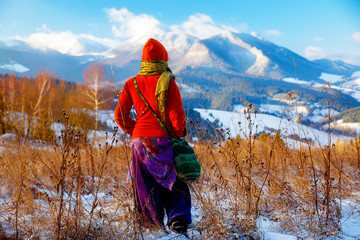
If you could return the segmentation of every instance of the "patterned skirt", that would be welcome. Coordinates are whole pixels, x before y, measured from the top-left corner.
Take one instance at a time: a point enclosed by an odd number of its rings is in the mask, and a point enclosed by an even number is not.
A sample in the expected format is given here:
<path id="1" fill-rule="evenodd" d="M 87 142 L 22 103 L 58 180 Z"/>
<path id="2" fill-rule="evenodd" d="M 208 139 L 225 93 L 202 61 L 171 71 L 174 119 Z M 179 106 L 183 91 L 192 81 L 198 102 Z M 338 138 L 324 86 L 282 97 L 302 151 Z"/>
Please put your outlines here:
<path id="1" fill-rule="evenodd" d="M 169 138 L 161 137 L 142 137 L 140 138 L 136 138 L 131 141 L 130 144 L 133 150 L 132 157 L 132 163 L 130 166 L 130 171 L 131 177 L 135 177 L 133 175 L 135 167 L 137 167 L 133 165 L 138 161 L 145 165 L 147 169 L 157 182 L 165 188 L 171 190 L 175 182 L 177 174 L 173 155 L 173 151 L 171 141 Z"/>

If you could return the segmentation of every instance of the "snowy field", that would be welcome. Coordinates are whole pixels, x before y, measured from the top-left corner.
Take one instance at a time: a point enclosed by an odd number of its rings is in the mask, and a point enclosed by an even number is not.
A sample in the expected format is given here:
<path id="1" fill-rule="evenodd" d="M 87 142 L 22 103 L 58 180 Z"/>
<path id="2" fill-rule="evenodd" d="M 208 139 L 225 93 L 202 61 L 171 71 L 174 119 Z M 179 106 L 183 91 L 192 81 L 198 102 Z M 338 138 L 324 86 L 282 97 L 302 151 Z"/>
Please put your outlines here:
<path id="1" fill-rule="evenodd" d="M 124 203 L 120 206 L 118 201 L 120 196 L 113 193 L 110 186 L 119 186 L 127 188 L 127 184 L 118 184 L 125 181 L 126 177 L 124 174 L 120 180 L 116 179 L 106 178 L 101 179 L 97 178 L 92 179 L 86 177 L 86 181 L 95 181 L 93 183 L 108 182 L 109 189 L 105 188 L 100 188 L 97 194 L 84 193 L 80 196 L 84 212 L 91 212 L 96 197 L 98 203 L 93 211 L 102 216 L 106 216 L 107 219 L 114 219 L 125 214 L 132 205 L 132 199 L 128 197 Z M 286 119 L 266 114 L 257 114 L 251 113 L 250 117 L 253 122 L 253 134 L 261 132 L 273 131 L 279 129 L 282 137 L 286 138 L 288 135 L 297 134 L 303 137 L 310 138 L 317 144 L 323 146 L 327 144 L 328 137 L 327 133 L 309 128 L 295 123 Z M 344 199 L 341 203 L 340 234 L 336 237 L 320 238 L 330 240 L 336 239 L 355 240 L 360 240 L 360 194 L 358 194 L 359 198 L 354 200 Z M 243 112 L 244 108 L 238 107 L 238 112 L 229 112 L 205 109 L 194 109 L 200 113 L 202 118 L 213 121 L 218 119 L 224 128 L 229 128 L 232 137 L 239 135 L 243 137 L 249 133 L 248 128 L 248 121 Z M 284 231 L 281 226 L 280 222 L 265 216 L 261 215 L 257 220 L 257 226 L 259 235 L 259 239 L 270 240 L 302 239 L 300 235 Z M 8 194 L 11 191 L 3 185 L 0 188 L 0 203 L 2 207 L 0 210 L 0 222 L 5 222 L 15 214 L 13 205 L 15 201 L 9 201 Z M 199 201 L 194 197 L 192 212 L 193 222 L 188 233 L 191 239 L 204 239 L 199 231 L 194 229 L 201 224 L 204 213 Z M 183 236 L 169 232 L 158 231 L 152 232 L 144 230 L 143 235 L 144 239 L 160 239 L 164 240 L 177 239 L 188 239 Z M 20 221 L 31 221 L 28 219 L 49 215 L 48 210 L 49 206 L 46 202 L 36 198 L 35 203 L 39 216 L 21 217 Z M 96 132 L 89 132 L 89 136 L 94 142 L 97 141 L 104 145 L 106 141 L 106 131 L 98 131 Z M 99 113 L 101 122 L 107 123 L 111 126 L 115 126 L 113 120 L 113 112 L 109 111 L 103 111 Z M 15 141 L 16 137 L 13 133 L 1 136 L 0 150 L 4 151 L 7 146 L 7 142 Z M 55 190 L 44 191 L 43 187 L 32 185 L 32 189 L 39 194 L 47 194 L 54 198 L 58 195 Z M 126 230 L 129 225 L 125 222 L 115 226 L 120 232 L 115 233 L 121 238 L 121 232 Z M 49 229 L 38 234 L 41 239 L 46 239 L 53 230 Z M 53 125 L 58 136 L 63 129 L 63 125 Z M 299 143 L 287 138 L 286 142 L 294 146 Z M 333 141 L 345 138 L 342 136 L 337 136 L 332 136 Z M 224 209 L 228 209 L 225 200 L 219 208 Z M 233 233 L 233 239 L 241 239 L 242 236 Z M 214 197 L 212 192 L 206 192 L 207 196 Z M 273 108 L 273 106 L 262 106 L 268 108 Z M 100 224 L 100 220 L 93 221 Z M 1 226 L 6 230 L 6 225 Z M 107 134 L 111 136 L 111 131 Z M 38 148 L 35 144 L 33 147 Z M 225 212 L 224 215 L 230 214 Z M 67 198 L 71 196 L 64 196 Z M 229 227 L 225 225 L 224 228 Z"/>
<path id="2" fill-rule="evenodd" d="M 253 134 L 265 132 L 272 132 L 275 130 L 279 130 L 282 138 L 291 144 L 295 143 L 290 136 L 298 135 L 302 139 L 309 139 L 319 146 L 324 146 L 328 144 L 328 134 L 326 130 L 322 131 L 294 122 L 294 120 L 298 114 L 305 118 L 308 116 L 308 109 L 303 106 L 283 106 L 267 104 L 261 104 L 258 109 L 264 113 L 250 114 L 254 126 L 252 130 Z M 203 119 L 207 119 L 213 123 L 217 119 L 224 129 L 229 129 L 232 137 L 239 135 L 243 137 L 249 133 L 248 122 L 244 114 L 245 107 L 241 105 L 234 105 L 234 111 L 223 111 L 211 109 L 201 109 L 197 108 L 193 110 L 198 111 Z M 110 132 L 117 125 L 114 120 L 114 111 L 102 110 L 99 113 L 99 121 L 108 126 Z M 314 122 L 318 121 L 326 117 L 328 113 L 328 109 L 323 108 L 320 106 L 314 106 L 315 108 L 312 113 L 311 118 Z M 360 133 L 360 123 L 344 123 L 340 120 L 331 125 L 339 128 L 352 129 L 358 133 Z M 89 138 L 93 138 L 96 136 L 96 141 L 105 143 L 106 131 L 98 131 L 89 133 Z M 344 136 L 331 134 L 332 142 L 339 140 L 349 140 L 352 138 Z M 54 123 L 53 128 L 58 136 L 63 128 L 62 124 Z M 331 109 L 331 114 L 334 115 L 338 113 L 337 111 Z M 118 133 L 122 133 L 121 128 Z"/>
<path id="3" fill-rule="evenodd" d="M 328 144 L 328 133 L 300 124 L 294 122 L 286 118 L 282 118 L 266 114 L 257 113 L 257 114 L 251 112 L 250 117 L 253 127 L 252 132 L 253 134 L 265 132 L 273 132 L 279 129 L 281 137 L 286 141 L 289 140 L 289 142 L 293 143 L 290 136 L 298 135 L 302 139 L 309 139 L 319 146 L 324 146 Z M 213 122 L 217 119 L 224 129 L 229 129 L 232 137 L 240 136 L 245 138 L 249 133 L 249 122 L 244 113 L 242 112 L 233 112 L 205 109 L 198 109 L 194 109 L 199 112 L 202 118 Z M 332 134 L 331 138 L 333 142 L 340 140 L 349 140 L 352 138 Z"/>
<path id="4" fill-rule="evenodd" d="M 323 82 L 325 83 L 320 83 L 313 81 L 307 81 L 291 78 L 284 78 L 283 81 L 302 85 L 306 85 L 311 86 L 317 88 L 322 88 L 327 87 L 327 83 L 329 83 L 331 88 L 338 90 L 342 92 L 351 96 L 360 102 L 360 72 L 354 72 L 349 78 L 345 78 L 344 76 L 324 73 L 323 72 L 320 78 L 325 81 Z"/>
<path id="5" fill-rule="evenodd" d="M 235 107 L 233 112 L 205 109 L 194 109 L 201 114 L 202 119 L 207 119 L 213 121 L 217 120 L 224 129 L 228 129 L 231 137 L 241 136 L 243 138 L 249 134 L 249 120 L 251 120 L 252 134 L 267 132 L 273 132 L 278 129 L 283 140 L 291 147 L 298 147 L 301 143 L 293 140 L 291 136 L 298 135 L 300 138 L 312 140 L 317 146 L 326 146 L 329 140 L 328 135 L 325 131 L 321 131 L 296 123 L 292 120 L 295 114 L 300 113 L 304 115 L 308 114 L 308 108 L 301 106 L 290 108 L 275 105 L 263 104 L 258 107 L 262 113 L 250 113 L 247 118 L 244 113 L 245 107 L 239 105 Z M 115 196 L 111 190 L 102 187 L 96 195 L 97 200 L 95 200 L 95 195 L 87 193 L 81 195 L 82 206 L 85 212 L 91 212 L 95 201 L 99 203 L 94 209 L 94 211 L 105 216 L 110 219 L 126 214 L 132 203 L 131 199 L 127 198 L 123 204 L 128 208 L 120 207 L 118 202 L 119 196 Z M 360 194 L 358 194 L 358 200 L 351 199 L 342 199 L 341 206 L 341 216 L 339 226 L 339 233 L 336 237 L 320 238 L 330 240 L 336 239 L 355 240 L 360 240 Z M 280 222 L 266 216 L 260 215 L 256 222 L 260 239 L 271 240 L 281 239 L 282 240 L 303 239 L 301 234 L 296 234 L 284 231 L 281 226 Z M 100 121 L 109 127 L 108 131 L 92 131 L 88 132 L 89 139 L 95 143 L 104 146 L 111 141 L 112 129 L 117 126 L 114 120 L 113 111 L 99 111 L 99 117 Z M 3 206 L 0 209 L 0 222 L 5 230 L 8 230 L 3 223 L 14 216 L 14 201 L 9 201 L 8 195 L 12 191 L 1 184 L 0 191 L 0 204 Z M 204 211 L 196 198 L 194 198 L 192 212 L 193 222 L 188 233 L 191 239 L 204 239 L 196 228 L 203 221 Z M 144 239 L 161 239 L 165 240 L 176 239 L 188 239 L 177 234 L 162 231 L 152 232 L 144 230 L 143 235 Z M 16 141 L 16 135 L 12 134 L 5 134 L 1 136 L 0 153 L 6 152 L 9 142 Z M 50 206 L 44 201 L 36 198 L 35 203 L 37 210 L 42 214 L 47 215 L 51 214 L 46 210 Z M 107 181 L 111 184 L 103 186 L 117 186 L 126 179 L 125 173 L 121 180 L 106 178 L 103 179 L 93 178 L 94 183 L 99 183 L 103 181 Z M 31 188 L 42 194 L 47 194 L 54 198 L 58 195 L 55 190 L 44 191 L 41 187 L 34 185 Z M 54 123 L 53 128 L 57 136 L 61 136 L 61 131 L 65 129 L 62 124 Z M 347 124 L 340 121 L 333 123 L 339 126 L 346 126 L 350 128 L 358 128 L 358 124 Z M 332 142 L 339 140 L 350 140 L 351 138 L 338 135 L 331 135 Z M 48 233 L 54 231 L 48 228 L 47 230 L 39 234 L 40 239 L 47 239 Z M 129 225 L 122 223 L 115 227 L 125 232 Z M 32 216 L 25 216 L 19 220 L 27 222 Z M 318 110 L 318 115 L 325 115 L 328 113 L 324 110 Z M 45 148 L 35 144 L 32 147 L 39 150 Z M 233 239 L 242 239 L 242 236 L 233 234 Z M 226 201 L 220 208 L 227 209 Z M 313 238 L 307 236 L 307 239 L 320 239 L 315 237 Z M 211 192 L 206 197 L 213 197 Z M 279 116 L 271 115 L 265 113 L 271 113 Z M 66 196 L 67 198 L 76 197 L 75 196 Z M 120 186 L 127 188 L 126 184 Z M 290 114 L 290 119 L 285 116 Z M 117 233 L 119 237 L 122 233 Z M 225 215 L 229 213 L 223 212 Z"/>

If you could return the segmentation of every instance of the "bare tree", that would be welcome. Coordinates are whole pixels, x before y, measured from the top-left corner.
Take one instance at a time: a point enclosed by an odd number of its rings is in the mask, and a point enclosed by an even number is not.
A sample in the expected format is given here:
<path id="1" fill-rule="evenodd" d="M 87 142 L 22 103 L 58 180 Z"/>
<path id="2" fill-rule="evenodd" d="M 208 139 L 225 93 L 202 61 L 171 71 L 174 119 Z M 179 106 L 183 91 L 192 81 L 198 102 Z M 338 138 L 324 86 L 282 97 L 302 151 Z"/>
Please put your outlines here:
<path id="1" fill-rule="evenodd" d="M 50 89 L 51 83 L 51 77 L 49 74 L 45 73 L 41 73 L 36 76 L 35 83 L 38 88 L 37 94 L 35 100 L 34 98 L 35 102 L 32 102 L 32 112 L 28 117 L 28 129 L 27 134 L 29 134 L 31 130 L 32 130 L 34 137 L 36 134 L 37 129 L 33 122 L 35 121 L 39 121 L 41 118 L 40 114 L 44 107 L 46 101 L 46 97 Z M 24 112 L 22 112 L 22 115 L 24 115 Z M 23 105 L 25 100 L 23 100 Z"/>
<path id="2" fill-rule="evenodd" d="M 99 110 L 106 100 L 102 90 L 108 85 L 110 80 L 106 79 L 105 74 L 105 70 L 103 66 L 98 63 L 93 63 L 84 71 L 83 76 L 84 82 L 84 87 L 85 87 L 83 92 L 87 99 L 86 100 L 90 107 L 90 108 L 94 110 L 95 114 L 95 130 L 99 129 L 98 128 L 98 121 L 99 119 L 98 114 Z"/>

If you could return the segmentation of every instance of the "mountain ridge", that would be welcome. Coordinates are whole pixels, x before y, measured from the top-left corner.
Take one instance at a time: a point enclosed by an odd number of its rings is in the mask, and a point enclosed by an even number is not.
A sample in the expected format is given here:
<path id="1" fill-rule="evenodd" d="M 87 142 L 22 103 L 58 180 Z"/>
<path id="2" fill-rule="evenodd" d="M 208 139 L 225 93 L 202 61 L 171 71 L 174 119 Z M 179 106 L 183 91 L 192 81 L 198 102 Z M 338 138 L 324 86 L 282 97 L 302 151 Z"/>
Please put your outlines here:
<path id="1" fill-rule="evenodd" d="M 204 39 L 200 39 L 181 33 L 168 33 L 157 38 L 167 49 L 170 57 L 169 65 L 175 74 L 177 82 L 181 85 L 181 89 L 184 101 L 188 107 L 200 107 L 230 110 L 237 104 L 244 104 L 252 102 L 258 105 L 262 103 L 282 105 L 288 100 L 284 97 L 290 92 L 296 95 L 296 91 L 301 90 L 298 100 L 303 101 L 307 108 L 312 109 L 313 105 L 322 107 L 326 106 L 326 93 L 322 90 L 325 82 L 324 76 L 332 75 L 351 80 L 347 86 L 347 90 L 343 92 L 341 82 L 332 82 L 331 91 L 332 96 L 338 96 L 340 100 L 335 105 L 334 109 L 338 111 L 358 106 L 360 101 L 360 86 L 356 77 L 351 77 L 355 72 L 360 71 L 360 66 L 355 66 L 338 60 L 322 59 L 311 61 L 287 48 L 278 45 L 259 36 L 245 33 L 236 33 L 229 31 L 224 31 L 220 34 Z M 33 78 L 40 70 L 46 70 L 55 75 L 57 70 L 61 78 L 76 82 L 82 82 L 82 72 L 93 62 L 99 62 L 104 65 L 108 76 L 114 77 L 118 84 L 137 74 L 140 68 L 140 62 L 143 44 L 146 40 L 137 41 L 125 41 L 99 54 L 75 56 L 61 53 L 55 50 L 41 50 L 33 48 L 19 39 L 10 44 L 0 43 L 0 73 L 6 74 L 13 71 L 13 62 L 18 70 L 17 75 L 26 75 Z M 91 43 L 92 39 L 87 39 Z M 98 39 L 94 42 L 98 43 Z"/>
<path id="2" fill-rule="evenodd" d="M 200 39 L 184 34 L 168 33 L 160 39 L 168 50 L 170 58 L 169 64 L 175 73 L 190 67 L 194 69 L 199 68 L 212 72 L 236 75 L 243 75 L 245 66 L 245 74 L 249 76 L 268 79 L 281 79 L 287 77 L 294 77 L 296 71 L 296 76 L 300 79 L 317 81 L 323 71 L 334 74 L 349 75 L 354 72 L 360 70 L 360 66 L 351 65 L 338 60 L 320 59 L 311 61 L 299 55 L 284 47 L 277 45 L 258 36 L 254 36 L 246 33 L 236 33 L 226 30 L 219 34 L 205 39 Z M 101 53 L 77 55 L 65 54 L 53 49 L 38 49 L 19 39 L 6 43 L 0 41 L 0 73 L 9 73 L 2 66 L 9 63 L 9 58 L 29 69 L 29 75 L 34 76 L 41 67 L 51 71 L 55 69 L 60 65 L 67 65 L 64 61 L 72 62 L 71 64 L 79 67 L 78 71 L 83 71 L 89 62 L 98 61 L 105 65 L 112 65 L 125 73 L 130 63 L 140 60 L 143 43 L 139 41 L 125 41 Z M 76 41 L 76 46 L 91 52 L 90 46 L 99 46 L 99 40 L 93 41 L 87 38 L 81 38 Z M 82 73 L 77 72 L 73 80 L 70 74 L 65 74 L 72 80 L 78 81 Z M 32 55 L 42 56 L 30 62 L 28 60 Z M 54 61 L 53 56 L 61 57 L 61 61 Z M 132 69 L 128 73 L 129 77 L 135 73 Z M 48 55 L 51 61 L 45 60 Z M 103 49 L 105 44 L 98 48 Z M 67 71 L 74 72 L 71 68 Z M 52 60 L 56 63 L 51 64 Z"/>

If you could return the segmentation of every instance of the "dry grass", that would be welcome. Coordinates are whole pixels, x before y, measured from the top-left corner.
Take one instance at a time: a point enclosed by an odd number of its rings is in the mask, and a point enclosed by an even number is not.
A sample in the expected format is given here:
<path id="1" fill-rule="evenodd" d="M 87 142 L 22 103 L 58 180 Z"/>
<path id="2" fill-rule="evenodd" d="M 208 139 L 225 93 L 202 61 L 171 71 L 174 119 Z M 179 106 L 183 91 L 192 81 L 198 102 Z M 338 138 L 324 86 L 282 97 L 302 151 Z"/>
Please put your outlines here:
<path id="1" fill-rule="evenodd" d="M 358 163 L 357 141 L 336 143 L 330 148 L 331 182 L 329 210 L 325 197 L 327 187 L 325 162 L 329 149 L 316 147 L 309 143 L 304 143 L 300 149 L 291 149 L 279 138 L 264 134 L 257 137 L 253 136 L 243 139 L 228 138 L 221 141 L 200 140 L 194 148 L 202 165 L 202 175 L 200 181 L 190 184 L 193 197 L 194 219 L 193 227 L 199 231 L 204 239 L 245 238 L 262 239 L 262 234 L 258 229 L 258 218 L 262 216 L 280 223 L 282 230 L 301 237 L 337 235 L 340 228 L 339 224 L 342 198 L 351 198 L 353 192 L 359 192 L 360 170 Z M 114 239 L 142 238 L 144 230 L 138 227 L 136 214 L 134 214 L 132 189 L 127 180 L 130 151 L 124 144 L 117 143 L 115 134 L 108 134 L 107 144 L 96 146 L 89 145 L 75 127 L 69 125 L 55 144 L 25 143 L 19 140 L 2 142 L 3 151 L 0 161 L 0 204 L 0 236 L 10 238 L 49 239 L 101 239 L 105 238 Z"/>

